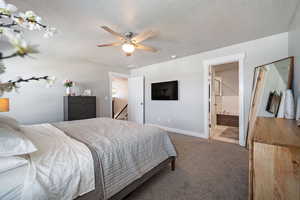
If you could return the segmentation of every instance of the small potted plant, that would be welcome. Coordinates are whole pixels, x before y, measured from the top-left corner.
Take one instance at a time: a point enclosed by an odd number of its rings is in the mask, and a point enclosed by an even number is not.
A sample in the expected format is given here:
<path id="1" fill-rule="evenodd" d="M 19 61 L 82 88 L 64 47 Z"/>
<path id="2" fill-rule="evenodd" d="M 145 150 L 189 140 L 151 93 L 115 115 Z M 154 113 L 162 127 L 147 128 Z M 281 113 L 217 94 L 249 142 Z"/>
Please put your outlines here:
<path id="1" fill-rule="evenodd" d="M 72 92 L 71 94 L 71 89 L 75 84 L 73 81 L 69 80 L 65 80 L 63 83 L 66 88 L 66 94 L 67 96 L 71 96 Z"/>

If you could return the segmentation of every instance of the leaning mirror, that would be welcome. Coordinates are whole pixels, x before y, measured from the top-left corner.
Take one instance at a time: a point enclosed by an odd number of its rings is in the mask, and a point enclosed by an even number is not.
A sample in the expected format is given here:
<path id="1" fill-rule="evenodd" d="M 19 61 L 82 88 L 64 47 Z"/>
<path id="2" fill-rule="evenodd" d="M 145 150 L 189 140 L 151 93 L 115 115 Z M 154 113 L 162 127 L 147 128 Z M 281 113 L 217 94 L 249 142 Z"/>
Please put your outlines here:
<path id="1" fill-rule="evenodd" d="M 251 134 L 254 124 L 257 117 L 292 118 L 293 112 L 289 107 L 289 103 L 293 107 L 292 94 L 290 89 L 292 88 L 293 68 L 294 61 L 293 57 L 289 57 L 284 59 L 261 66 L 255 68 L 254 75 L 251 105 L 249 116 L 248 141 L 248 143 L 252 136 Z"/>

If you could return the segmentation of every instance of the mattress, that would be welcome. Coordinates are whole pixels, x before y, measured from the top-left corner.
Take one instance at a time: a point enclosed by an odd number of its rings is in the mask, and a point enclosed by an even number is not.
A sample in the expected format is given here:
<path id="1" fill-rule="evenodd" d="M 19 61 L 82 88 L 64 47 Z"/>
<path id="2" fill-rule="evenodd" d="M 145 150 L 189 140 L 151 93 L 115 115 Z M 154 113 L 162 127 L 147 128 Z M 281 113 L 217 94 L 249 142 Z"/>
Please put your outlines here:
<path id="1" fill-rule="evenodd" d="M 0 199 L 3 200 L 19 200 L 21 199 L 24 183 L 29 166 L 28 164 L 27 164 L 14 169 L 10 170 L 6 172 L 0 173 Z"/>

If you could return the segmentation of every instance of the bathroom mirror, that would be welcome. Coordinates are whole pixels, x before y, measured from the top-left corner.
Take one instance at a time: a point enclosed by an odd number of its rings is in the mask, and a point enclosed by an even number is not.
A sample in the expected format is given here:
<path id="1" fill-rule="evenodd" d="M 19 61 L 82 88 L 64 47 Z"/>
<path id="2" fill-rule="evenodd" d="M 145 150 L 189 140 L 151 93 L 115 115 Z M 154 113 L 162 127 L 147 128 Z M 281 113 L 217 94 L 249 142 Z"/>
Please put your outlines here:
<path id="1" fill-rule="evenodd" d="M 285 105 L 290 97 L 288 89 L 292 89 L 294 57 L 289 57 L 284 59 L 260 66 L 256 67 L 254 72 L 254 76 L 252 90 L 252 94 L 250 111 L 249 115 L 248 136 L 247 142 L 249 145 L 249 142 L 252 137 L 252 131 L 257 117 L 285 118 Z"/>

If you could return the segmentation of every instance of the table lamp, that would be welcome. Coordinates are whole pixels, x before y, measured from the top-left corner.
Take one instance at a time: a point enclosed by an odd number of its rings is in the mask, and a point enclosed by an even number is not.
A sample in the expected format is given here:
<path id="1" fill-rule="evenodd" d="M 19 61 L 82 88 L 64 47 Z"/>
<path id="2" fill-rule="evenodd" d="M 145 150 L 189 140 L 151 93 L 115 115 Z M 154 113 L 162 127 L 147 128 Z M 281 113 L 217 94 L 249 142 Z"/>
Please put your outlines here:
<path id="1" fill-rule="evenodd" d="M 9 110 L 9 99 L 7 98 L 0 98 L 0 112 L 8 112 Z"/>

